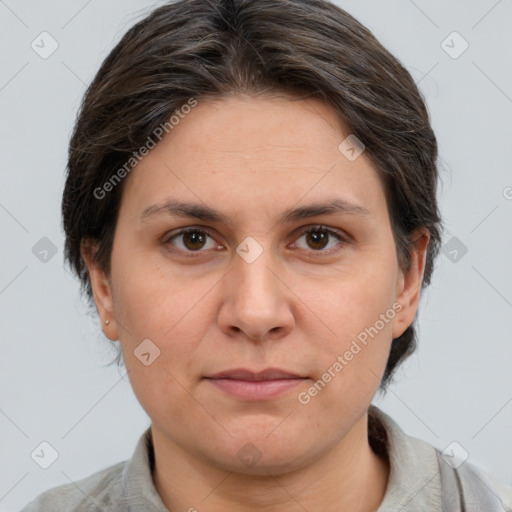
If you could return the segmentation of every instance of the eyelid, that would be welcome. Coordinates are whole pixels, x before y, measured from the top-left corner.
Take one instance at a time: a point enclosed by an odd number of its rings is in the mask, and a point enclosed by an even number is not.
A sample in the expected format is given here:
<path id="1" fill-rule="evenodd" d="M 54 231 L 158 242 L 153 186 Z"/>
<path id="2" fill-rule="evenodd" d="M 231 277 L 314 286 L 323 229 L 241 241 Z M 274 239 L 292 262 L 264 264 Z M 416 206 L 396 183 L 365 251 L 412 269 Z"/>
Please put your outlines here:
<path id="1" fill-rule="evenodd" d="M 166 243 L 174 238 L 189 232 L 203 232 L 213 238 L 212 234 L 208 228 L 201 226 L 186 226 L 188 227 L 178 228 L 166 233 L 162 238 L 162 242 Z"/>
<path id="2" fill-rule="evenodd" d="M 326 250 L 321 250 L 305 249 L 308 255 L 317 256 L 321 257 L 322 255 L 326 256 L 334 254 L 340 250 L 339 245 L 345 246 L 347 244 L 351 243 L 352 240 L 350 236 L 346 233 L 344 231 L 321 224 L 309 224 L 311 225 L 304 226 L 300 228 L 298 234 L 294 236 L 295 241 L 299 238 L 306 233 L 311 232 L 320 231 L 324 231 L 328 232 L 330 236 L 334 235 L 339 241 L 338 247 L 336 247 Z"/>
<path id="3" fill-rule="evenodd" d="M 297 236 L 301 236 L 303 234 L 307 232 L 314 231 L 326 231 L 337 236 L 337 237 L 348 242 L 350 237 L 344 231 L 321 224 L 309 224 L 311 225 L 304 226 L 300 228 Z"/>
<path id="4" fill-rule="evenodd" d="M 177 229 L 167 233 L 162 237 L 162 243 L 165 245 L 169 244 L 173 239 L 188 233 L 189 232 L 199 232 L 203 233 L 211 238 L 219 245 L 212 233 L 208 228 L 201 226 L 188 226 L 186 227 Z M 195 253 L 207 252 L 203 250 L 193 251 L 183 251 L 180 249 L 175 248 L 175 251 L 178 252 L 187 254 L 192 255 Z"/>
<path id="5" fill-rule="evenodd" d="M 351 239 L 350 236 L 343 231 L 321 224 L 310 224 L 299 228 L 299 229 L 294 236 L 294 242 L 303 235 L 308 232 L 321 231 L 325 231 L 337 238 L 342 245 L 350 243 Z M 162 237 L 162 242 L 165 244 L 169 244 L 173 239 L 190 232 L 200 232 L 205 234 L 214 240 L 218 244 L 219 244 L 209 228 L 201 226 L 188 226 L 183 228 L 179 228 L 168 233 Z M 328 250 L 322 250 L 304 249 L 308 254 L 317 255 L 328 255 L 340 249 L 332 248 Z M 190 256 L 207 252 L 206 250 L 188 251 L 184 251 L 177 248 L 172 249 L 176 252 Z"/>

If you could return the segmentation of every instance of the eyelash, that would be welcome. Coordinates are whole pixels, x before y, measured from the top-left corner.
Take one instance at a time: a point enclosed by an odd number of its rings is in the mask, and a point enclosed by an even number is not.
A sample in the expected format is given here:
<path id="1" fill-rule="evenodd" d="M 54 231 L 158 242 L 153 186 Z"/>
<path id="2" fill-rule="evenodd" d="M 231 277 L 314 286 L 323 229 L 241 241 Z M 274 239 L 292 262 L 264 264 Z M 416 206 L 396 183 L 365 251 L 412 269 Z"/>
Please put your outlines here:
<path id="1" fill-rule="evenodd" d="M 348 237 L 344 236 L 338 231 L 323 225 L 314 225 L 304 227 L 299 233 L 296 240 L 300 239 L 305 234 L 319 231 L 328 233 L 330 238 L 331 234 L 338 239 L 340 243 L 337 245 L 343 246 L 349 243 Z M 198 233 L 206 235 L 213 239 L 215 239 L 207 229 L 195 227 L 182 228 L 177 232 L 169 236 L 165 237 L 163 243 L 166 245 L 172 245 L 171 243 L 174 239 L 189 233 Z M 340 247 L 327 250 L 307 250 L 308 254 L 315 256 L 322 255 L 329 255 L 337 252 L 342 249 Z M 169 249 L 174 252 L 178 252 L 185 255 L 188 257 L 196 257 L 207 251 L 200 249 L 196 251 L 184 251 L 181 249 Z"/>

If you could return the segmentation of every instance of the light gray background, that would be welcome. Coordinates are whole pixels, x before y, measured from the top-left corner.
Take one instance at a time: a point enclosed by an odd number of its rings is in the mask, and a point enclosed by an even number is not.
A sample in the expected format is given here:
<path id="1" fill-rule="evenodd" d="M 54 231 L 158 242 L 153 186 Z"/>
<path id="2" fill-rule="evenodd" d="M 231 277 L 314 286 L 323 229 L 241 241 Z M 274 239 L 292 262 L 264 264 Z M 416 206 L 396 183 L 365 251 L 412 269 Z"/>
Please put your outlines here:
<path id="1" fill-rule="evenodd" d="M 0 0 L 0 128 L 1 154 L 0 223 L 2 236 L 0 267 L 0 430 L 1 434 L 0 511 L 15 511 L 46 488 L 79 479 L 130 456 L 140 434 L 150 422 L 115 366 L 103 366 L 112 354 L 95 318 L 89 317 L 75 280 L 63 267 L 63 243 L 59 213 L 68 139 L 82 94 L 102 61 L 128 27 L 159 2 L 138 0 L 84 0 L 52 1 Z M 512 145 L 511 141 L 512 91 L 512 1 L 380 0 L 339 0 L 339 4 L 361 21 L 409 68 L 426 98 L 440 146 L 442 179 L 441 206 L 447 229 L 445 243 L 455 236 L 469 249 L 456 263 L 442 253 L 439 258 L 434 282 L 422 299 L 419 318 L 419 350 L 400 371 L 398 380 L 385 397 L 375 402 L 392 415 L 405 431 L 443 449 L 455 439 L 470 453 L 469 460 L 507 482 L 512 482 L 512 343 L 512 257 Z M 59 452 L 58 460 L 46 471 L 37 466 L 29 455 L 41 441 L 49 441 Z M 56 52 L 44 61 L 31 47 L 31 42 L 45 30 L 60 44 Z M 455 30 L 470 44 L 468 50 L 455 60 L 444 51 L 440 43 Z M 32 247 L 44 236 L 56 245 L 58 253 L 44 264 L 32 253 Z"/>

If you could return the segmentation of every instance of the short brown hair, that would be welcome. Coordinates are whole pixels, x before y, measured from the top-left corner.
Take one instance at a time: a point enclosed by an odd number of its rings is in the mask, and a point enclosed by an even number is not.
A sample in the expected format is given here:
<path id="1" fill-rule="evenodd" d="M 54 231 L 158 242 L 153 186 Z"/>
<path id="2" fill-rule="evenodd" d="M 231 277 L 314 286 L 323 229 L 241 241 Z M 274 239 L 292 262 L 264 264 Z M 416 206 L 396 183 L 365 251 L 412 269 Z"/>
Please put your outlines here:
<path id="1" fill-rule="evenodd" d="M 105 197 L 98 199 L 96 191 L 108 181 L 170 116 L 190 99 L 216 98 L 232 93 L 246 93 L 254 95 L 297 94 L 319 99 L 336 111 L 342 121 L 365 145 L 365 154 L 370 158 L 384 185 L 400 266 L 407 270 L 415 230 L 426 227 L 430 235 L 423 286 L 429 285 L 441 238 L 441 223 L 437 203 L 437 143 L 423 98 L 409 72 L 376 39 L 371 32 L 345 11 L 326 0 L 181 0 L 159 7 L 130 29 L 106 58 L 85 94 L 69 146 L 68 172 L 62 203 L 63 224 L 66 236 L 65 257 L 78 275 L 92 305 L 92 289 L 80 249 L 83 239 L 97 242 L 96 260 L 106 272 L 110 272 L 110 258 L 123 184 L 113 187 Z M 394 339 L 381 385 L 385 389 L 396 367 L 416 348 L 414 321 L 399 338 Z"/>

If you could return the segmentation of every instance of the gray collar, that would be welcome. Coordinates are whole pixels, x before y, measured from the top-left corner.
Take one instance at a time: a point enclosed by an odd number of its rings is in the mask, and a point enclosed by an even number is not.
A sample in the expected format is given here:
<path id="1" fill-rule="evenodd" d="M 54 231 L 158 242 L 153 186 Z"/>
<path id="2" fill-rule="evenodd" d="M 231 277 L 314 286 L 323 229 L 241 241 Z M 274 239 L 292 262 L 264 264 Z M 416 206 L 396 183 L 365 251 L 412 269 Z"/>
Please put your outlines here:
<path id="1" fill-rule="evenodd" d="M 151 430 L 149 427 L 142 435 L 138 442 L 132 457 L 127 463 L 124 469 L 122 477 L 123 497 L 126 501 L 125 506 L 130 507 L 125 509 L 127 512 L 144 510 L 146 512 L 168 512 L 155 487 L 152 477 L 152 472 L 154 457 Z"/>
<path id="2" fill-rule="evenodd" d="M 383 500 L 377 512 L 416 511 L 421 510 L 427 512 L 502 512 L 507 510 L 494 492 L 492 485 L 482 472 L 467 462 L 454 469 L 443 460 L 438 449 L 419 439 L 406 435 L 392 418 L 372 404 L 368 410 L 373 426 L 370 430 L 375 436 L 371 447 L 379 447 L 390 462 L 390 473 L 386 492 Z M 153 483 L 152 474 L 154 459 L 151 431 L 149 427 L 140 437 L 132 457 L 125 465 L 122 475 L 122 496 L 119 510 L 126 512 L 169 512 L 163 503 Z"/>

